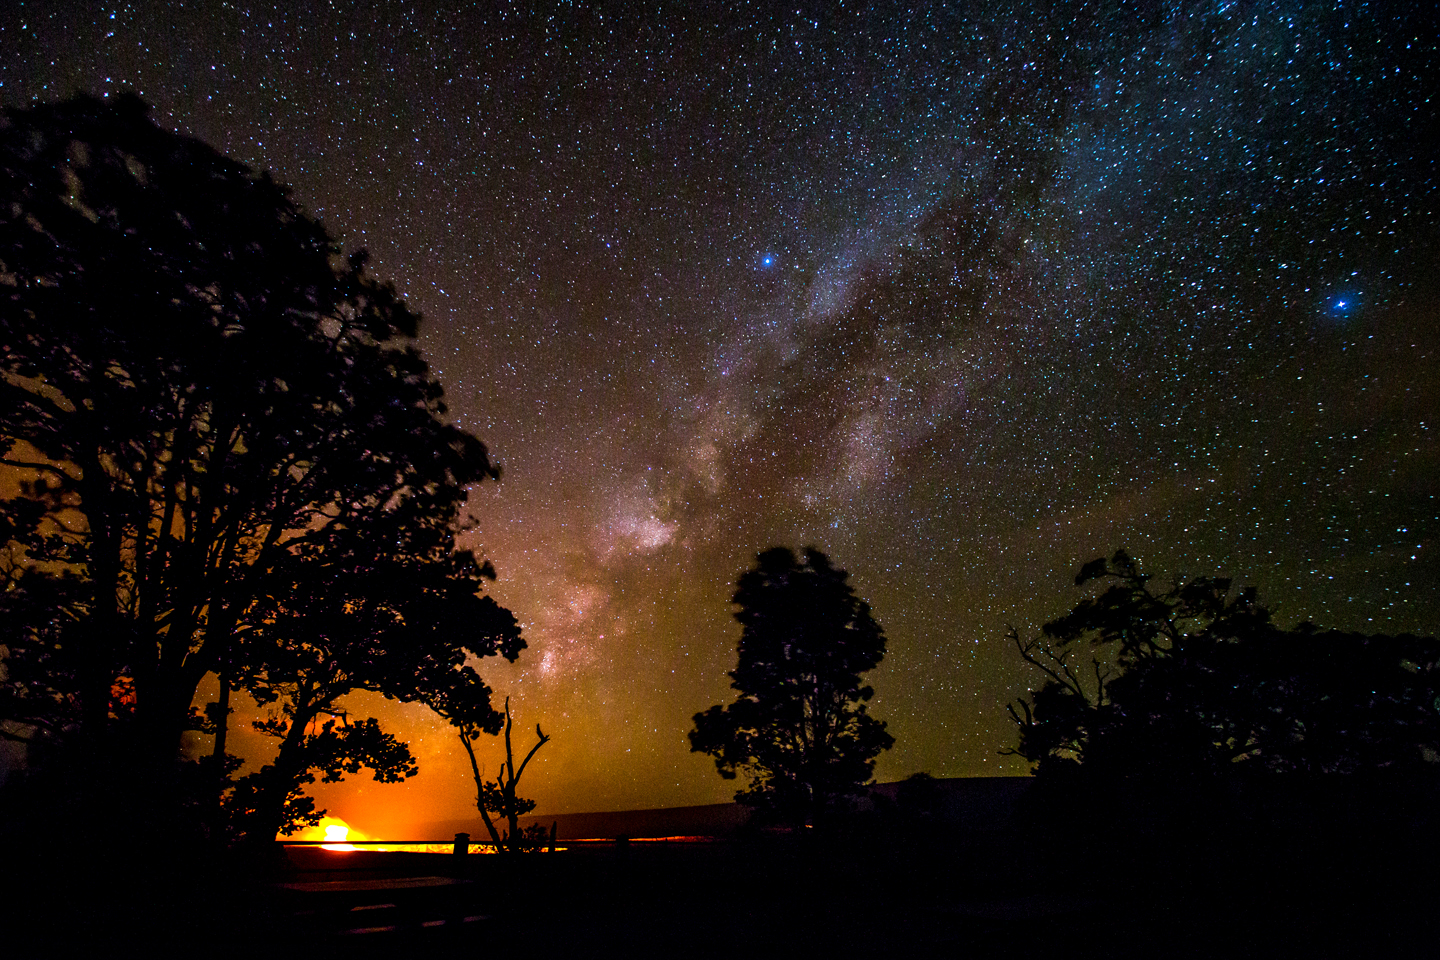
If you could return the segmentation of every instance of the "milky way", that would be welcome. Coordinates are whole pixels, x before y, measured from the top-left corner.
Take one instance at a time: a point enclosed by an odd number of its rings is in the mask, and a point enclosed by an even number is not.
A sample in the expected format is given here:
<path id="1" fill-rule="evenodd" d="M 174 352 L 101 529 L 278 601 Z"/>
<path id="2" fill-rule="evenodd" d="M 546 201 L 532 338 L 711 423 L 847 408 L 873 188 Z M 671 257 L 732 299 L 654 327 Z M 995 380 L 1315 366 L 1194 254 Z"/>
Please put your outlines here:
<path id="1" fill-rule="evenodd" d="M 530 646 L 515 667 L 486 665 L 485 676 L 555 737 L 526 785 L 547 811 L 719 802 L 735 789 L 686 748 L 690 715 L 726 698 L 738 629 L 729 618 L 732 582 L 764 546 L 816 544 L 847 569 L 891 638 L 873 706 L 898 740 L 877 771 L 882 780 L 924 769 L 941 776 L 1017 773 L 1005 704 L 1028 680 L 1004 638 L 1067 610 L 1080 562 L 1125 546 L 1157 575 L 1222 573 L 1256 585 L 1283 624 L 1434 633 L 1440 601 L 1437 488 L 1435 141 L 1436 33 L 1429 4 L 1211 3 L 964 5 L 954 13 L 903 4 L 689 5 L 647 15 L 522 8 L 488 16 L 444 4 L 25 4 L 0 13 L 0 97 L 7 106 L 84 91 L 140 90 L 160 119 L 284 180 L 348 247 L 361 246 L 427 318 L 422 347 L 445 384 L 453 415 L 487 442 L 506 473 L 473 493 L 474 543 L 500 570 L 494 593 L 523 621 Z M 380 832 L 465 814 L 467 773 L 446 729 L 421 711 L 356 697 L 410 740 L 426 771 L 403 787 L 353 781 L 324 795 L 334 812 Z"/>

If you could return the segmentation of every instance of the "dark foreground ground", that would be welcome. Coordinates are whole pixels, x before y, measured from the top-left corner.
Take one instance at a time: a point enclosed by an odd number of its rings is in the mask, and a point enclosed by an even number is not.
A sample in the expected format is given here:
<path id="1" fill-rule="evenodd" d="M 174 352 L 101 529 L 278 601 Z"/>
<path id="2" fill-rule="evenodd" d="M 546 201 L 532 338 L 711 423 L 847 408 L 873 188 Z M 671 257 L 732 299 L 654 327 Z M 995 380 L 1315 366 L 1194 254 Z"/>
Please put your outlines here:
<path id="1" fill-rule="evenodd" d="M 11 863 L 4 876 L 0 954 L 10 957 L 134 956 L 235 957 L 734 957 L 900 956 L 911 957 L 1327 957 L 1433 956 L 1440 952 L 1437 845 L 1428 830 L 1353 829 L 1347 833 L 1265 829 L 1250 836 L 1192 836 L 1142 842 L 1071 839 L 1064 828 L 1026 836 L 1007 832 L 978 837 L 919 831 L 854 833 L 829 838 L 762 836 L 707 843 L 628 842 L 518 858 L 296 850 L 263 864 L 201 861 L 179 869 L 173 856 L 155 863 L 122 848 L 71 852 L 67 859 Z"/>

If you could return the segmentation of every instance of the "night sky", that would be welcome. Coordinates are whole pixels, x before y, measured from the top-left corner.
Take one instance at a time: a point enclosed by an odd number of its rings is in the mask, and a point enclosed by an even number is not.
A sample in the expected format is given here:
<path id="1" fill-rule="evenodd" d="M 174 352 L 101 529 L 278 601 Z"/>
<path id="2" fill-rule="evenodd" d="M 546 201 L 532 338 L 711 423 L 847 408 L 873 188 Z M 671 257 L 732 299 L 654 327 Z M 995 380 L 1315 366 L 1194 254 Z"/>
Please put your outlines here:
<path id="1" fill-rule="evenodd" d="M 1387 632 L 1440 630 L 1440 393 L 1437 389 L 1436 32 L 1433 4 L 1241 2 L 905 4 L 702 4 L 590 10 L 338 1 L 327 3 L 6 3 L 0 11 L 0 103 L 136 89 L 157 118 L 287 182 L 348 249 L 362 245 L 426 319 L 422 344 L 458 420 L 488 443 L 505 476 L 474 491 L 472 544 L 498 567 L 495 595 L 523 621 L 529 645 L 517 665 L 485 664 L 481 673 L 553 736 L 521 787 L 547 813 L 718 802 L 735 792 L 685 741 L 693 713 L 726 701 L 738 632 L 728 603 L 736 576 L 768 545 L 816 545 L 847 570 L 891 639 L 872 709 L 898 741 L 877 765 L 879 779 L 1021 773 L 1005 706 L 1030 680 L 1003 634 L 1010 623 L 1029 631 L 1075 604 L 1074 570 L 1123 546 L 1156 575 L 1224 574 L 1257 586 L 1280 623 Z M 321 796 L 356 828 L 393 835 L 474 809 L 468 771 L 451 731 L 424 711 L 355 696 L 412 743 L 424 772 L 400 787 L 355 778 Z M 238 746 L 258 761 L 264 741 L 250 734 Z"/>

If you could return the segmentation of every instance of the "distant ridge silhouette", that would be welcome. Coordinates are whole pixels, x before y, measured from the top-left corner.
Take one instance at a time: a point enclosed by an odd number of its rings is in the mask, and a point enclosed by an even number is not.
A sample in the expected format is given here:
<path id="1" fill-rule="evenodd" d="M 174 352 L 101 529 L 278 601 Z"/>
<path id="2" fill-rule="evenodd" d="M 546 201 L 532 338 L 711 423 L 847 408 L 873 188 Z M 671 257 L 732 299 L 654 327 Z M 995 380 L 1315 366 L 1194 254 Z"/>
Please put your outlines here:
<path id="1" fill-rule="evenodd" d="M 556 823 L 559 840 L 632 838 L 639 839 L 686 836 L 723 838 L 737 836 L 749 818 L 750 809 L 737 803 L 725 803 L 622 811 L 539 814 L 519 818 L 521 826 Z M 934 780 L 939 799 L 934 814 L 939 823 L 961 826 L 980 834 L 1006 829 L 1013 821 L 1014 809 L 1032 781 L 1029 777 L 965 777 Z M 416 829 L 417 838 L 444 838 L 463 831 L 481 839 L 485 831 L 477 818 L 429 822 Z M 871 789 L 872 794 L 893 802 L 901 782 L 878 784 Z"/>

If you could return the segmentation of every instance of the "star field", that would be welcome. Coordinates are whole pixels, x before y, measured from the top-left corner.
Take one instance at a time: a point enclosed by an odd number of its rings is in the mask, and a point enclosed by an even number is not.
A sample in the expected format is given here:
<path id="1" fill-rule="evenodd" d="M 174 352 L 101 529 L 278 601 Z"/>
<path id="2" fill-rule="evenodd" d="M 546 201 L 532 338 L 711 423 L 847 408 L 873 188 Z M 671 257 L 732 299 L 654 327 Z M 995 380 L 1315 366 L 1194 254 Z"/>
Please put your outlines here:
<path id="1" fill-rule="evenodd" d="M 427 318 L 421 341 L 457 419 L 488 443 L 505 477 L 472 493 L 473 543 L 500 571 L 494 594 L 522 620 L 530 646 L 515 666 L 485 664 L 484 676 L 554 736 L 525 785 L 546 812 L 721 802 L 734 791 L 684 740 L 692 714 L 725 699 L 738 631 L 727 604 L 736 577 L 765 546 L 815 544 L 846 568 L 891 638 L 872 707 L 898 741 L 876 770 L 881 779 L 1021 772 L 996 751 L 1014 742 L 1004 706 L 1028 681 L 1003 632 L 1034 627 L 1074 605 L 1074 569 L 1123 545 L 1157 575 L 1224 574 L 1257 586 L 1280 622 L 1372 631 L 1435 633 L 1440 606 L 1435 185 L 1437 57 L 1433 10 L 1422 4 L 1179 1 L 1165 4 L 731 4 L 603 8 L 332 2 L 299 3 L 14 4 L 0 12 L 0 103 L 137 89 L 159 119 L 283 180 L 348 248 L 359 245 Z M 378 832 L 467 813 L 469 778 L 450 732 L 420 710 L 356 698 L 410 740 L 424 772 L 400 787 L 353 780 L 322 795 L 335 814 Z"/>

